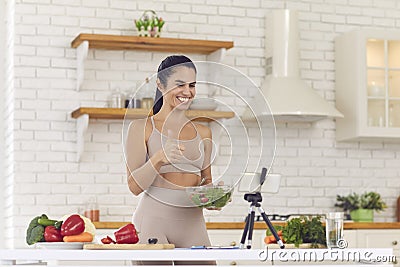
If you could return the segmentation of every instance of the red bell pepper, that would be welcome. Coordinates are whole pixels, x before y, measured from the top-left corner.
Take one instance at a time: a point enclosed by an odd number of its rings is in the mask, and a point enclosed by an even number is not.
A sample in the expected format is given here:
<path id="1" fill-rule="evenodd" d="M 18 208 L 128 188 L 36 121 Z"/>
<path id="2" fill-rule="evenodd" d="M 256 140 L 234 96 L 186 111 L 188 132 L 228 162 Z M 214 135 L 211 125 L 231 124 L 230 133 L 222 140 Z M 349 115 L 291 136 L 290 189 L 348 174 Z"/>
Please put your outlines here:
<path id="1" fill-rule="evenodd" d="M 73 214 L 75 215 L 72 215 L 65 220 L 61 226 L 61 234 L 64 236 L 68 236 L 81 234 L 85 229 L 85 225 L 84 220 L 77 214 Z"/>
<path id="2" fill-rule="evenodd" d="M 114 233 L 116 239 L 116 243 L 119 244 L 134 244 L 138 242 L 139 240 L 136 230 L 133 224 L 131 223 L 122 227 Z"/>
<path id="3" fill-rule="evenodd" d="M 44 234 L 44 238 L 46 242 L 62 242 L 63 240 L 63 236 L 61 235 L 61 231 L 54 226 L 46 226 L 45 229 Z"/>
<path id="4" fill-rule="evenodd" d="M 101 239 L 101 242 L 104 244 L 115 244 L 116 242 L 109 236 L 106 237 Z"/>

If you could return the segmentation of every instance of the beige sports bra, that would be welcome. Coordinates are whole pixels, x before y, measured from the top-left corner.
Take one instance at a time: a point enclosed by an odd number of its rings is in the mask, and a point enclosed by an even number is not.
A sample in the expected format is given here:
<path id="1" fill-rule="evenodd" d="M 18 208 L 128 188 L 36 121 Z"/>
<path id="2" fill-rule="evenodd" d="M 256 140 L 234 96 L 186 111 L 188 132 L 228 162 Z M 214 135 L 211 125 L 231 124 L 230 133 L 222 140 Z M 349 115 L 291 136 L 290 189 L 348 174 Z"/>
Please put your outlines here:
<path id="1" fill-rule="evenodd" d="M 184 157 L 181 161 L 167 164 L 162 166 L 161 167 L 159 172 L 160 174 L 174 172 L 179 172 L 194 173 L 201 177 L 201 171 L 203 167 L 204 159 L 204 144 L 202 139 L 197 130 L 196 131 L 197 133 L 195 138 L 188 140 L 182 140 L 172 139 L 176 142 L 185 146 L 185 150 L 182 152 Z M 162 148 L 165 144 L 168 137 L 161 133 L 155 126 L 153 117 L 150 117 L 153 129 L 147 143 L 148 156 L 149 158 Z"/>

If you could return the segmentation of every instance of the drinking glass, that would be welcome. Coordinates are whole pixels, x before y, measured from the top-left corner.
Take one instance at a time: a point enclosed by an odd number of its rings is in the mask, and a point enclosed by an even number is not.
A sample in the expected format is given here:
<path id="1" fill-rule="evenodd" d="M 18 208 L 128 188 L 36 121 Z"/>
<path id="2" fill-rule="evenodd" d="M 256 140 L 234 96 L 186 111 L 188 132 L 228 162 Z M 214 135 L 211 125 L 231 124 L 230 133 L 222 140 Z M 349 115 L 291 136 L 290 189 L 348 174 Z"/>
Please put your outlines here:
<path id="1" fill-rule="evenodd" d="M 328 248 L 339 248 L 339 246 L 338 242 L 343 239 L 343 227 L 344 213 L 342 212 L 328 212 L 326 216 L 326 240 Z"/>

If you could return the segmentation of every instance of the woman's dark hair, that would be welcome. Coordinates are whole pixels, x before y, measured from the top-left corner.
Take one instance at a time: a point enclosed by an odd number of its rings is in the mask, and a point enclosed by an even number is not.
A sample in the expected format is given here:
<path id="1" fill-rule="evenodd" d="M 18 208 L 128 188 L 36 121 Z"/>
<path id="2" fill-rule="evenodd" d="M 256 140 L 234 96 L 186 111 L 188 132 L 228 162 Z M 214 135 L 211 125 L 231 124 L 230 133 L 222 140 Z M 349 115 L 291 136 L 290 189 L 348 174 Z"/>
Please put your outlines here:
<path id="1" fill-rule="evenodd" d="M 174 73 L 174 69 L 173 66 L 181 64 L 186 67 L 194 69 L 196 73 L 196 68 L 192 61 L 187 57 L 183 55 L 173 55 L 164 59 L 159 66 L 158 69 L 157 77 L 164 86 L 167 86 L 167 81 L 170 76 Z M 163 104 L 163 97 L 162 93 L 157 86 L 156 91 L 156 93 L 154 101 L 153 111 L 153 115 L 157 114 L 161 108 Z"/>

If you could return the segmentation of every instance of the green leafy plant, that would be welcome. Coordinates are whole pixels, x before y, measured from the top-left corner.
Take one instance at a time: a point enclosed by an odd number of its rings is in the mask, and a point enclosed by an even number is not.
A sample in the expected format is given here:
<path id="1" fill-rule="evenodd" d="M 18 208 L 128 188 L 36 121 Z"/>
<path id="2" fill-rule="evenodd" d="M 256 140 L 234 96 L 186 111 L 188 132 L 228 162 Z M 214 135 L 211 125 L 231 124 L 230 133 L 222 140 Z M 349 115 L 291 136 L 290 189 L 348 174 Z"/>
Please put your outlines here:
<path id="1" fill-rule="evenodd" d="M 357 193 L 353 193 L 346 196 L 343 196 L 337 195 L 335 207 L 338 207 L 343 208 L 344 211 L 350 211 L 354 210 L 359 209 L 360 205 L 360 197 Z"/>
<path id="2" fill-rule="evenodd" d="M 360 195 L 354 192 L 346 196 L 337 195 L 335 207 L 343 208 L 344 211 L 351 211 L 359 209 L 371 209 L 377 211 L 383 211 L 387 206 L 385 202 L 381 198 L 380 194 L 375 192 L 366 192 Z"/>
<path id="3" fill-rule="evenodd" d="M 306 243 L 312 243 L 314 247 L 318 247 L 318 244 L 325 244 L 326 242 L 326 234 L 325 228 L 322 224 L 321 219 L 320 217 L 313 217 L 310 219 L 306 217 L 305 216 L 303 223 L 303 242 Z"/>
<path id="4" fill-rule="evenodd" d="M 290 244 L 295 244 L 296 247 L 299 247 L 300 244 L 303 243 L 303 234 L 304 230 L 303 227 L 302 218 L 293 218 L 286 223 L 288 224 L 284 228 L 282 233 L 285 241 Z"/>
<path id="5" fill-rule="evenodd" d="M 380 194 L 373 192 L 367 192 L 369 193 L 364 193 L 360 198 L 360 204 L 362 208 L 367 209 L 372 209 L 376 211 L 382 211 L 387 207 L 386 203 L 382 200 Z"/>
<path id="6" fill-rule="evenodd" d="M 143 14 L 138 20 L 134 20 L 135 25 L 139 33 L 139 36 L 144 36 L 159 37 L 161 30 L 165 23 L 165 22 L 162 18 L 157 16 L 156 12 L 153 10 L 145 10 Z"/>

